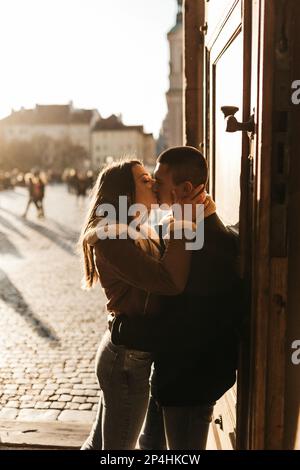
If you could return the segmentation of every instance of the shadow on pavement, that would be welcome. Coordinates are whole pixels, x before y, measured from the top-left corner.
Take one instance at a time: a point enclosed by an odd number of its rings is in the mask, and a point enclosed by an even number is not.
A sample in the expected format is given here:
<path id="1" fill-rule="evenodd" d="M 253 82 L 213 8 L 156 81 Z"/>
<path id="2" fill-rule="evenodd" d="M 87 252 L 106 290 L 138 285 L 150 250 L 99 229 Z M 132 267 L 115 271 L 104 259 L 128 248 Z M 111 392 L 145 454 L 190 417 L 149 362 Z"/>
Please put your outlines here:
<path id="1" fill-rule="evenodd" d="M 11 189 L 6 190 L 2 191 L 2 193 L 5 197 L 12 198 L 19 197 L 24 198 L 25 196 L 27 197 L 28 192 L 21 192 L 17 190 Z"/>
<path id="2" fill-rule="evenodd" d="M 72 230 L 72 229 L 62 224 L 51 218 L 47 218 L 47 220 L 51 221 L 51 223 L 57 227 L 62 233 L 63 238 L 67 239 L 72 242 L 76 244 L 78 240 L 80 235 L 79 231 Z"/>
<path id="3" fill-rule="evenodd" d="M 0 299 L 8 305 L 14 309 L 14 311 L 21 315 L 28 324 L 32 328 L 36 331 L 38 335 L 52 342 L 59 343 L 59 339 L 56 335 L 52 328 L 48 326 L 34 313 L 26 302 L 20 291 L 16 288 L 7 275 L 4 271 L 0 269 Z"/>
<path id="4" fill-rule="evenodd" d="M 19 251 L 14 244 L 10 241 L 5 233 L 1 232 L 0 233 L 0 254 L 3 255 L 11 255 L 19 258 L 23 258 L 22 254 Z"/>
<path id="5" fill-rule="evenodd" d="M 28 237 L 21 232 L 20 232 L 18 228 L 5 218 L 0 215 L 0 224 L 4 227 L 10 230 L 19 235 L 24 239 L 28 239 Z"/>
<path id="6" fill-rule="evenodd" d="M 22 217 L 7 209 L 0 207 L 0 210 L 10 214 L 19 220 L 25 225 L 30 228 L 36 231 L 53 242 L 54 243 L 69 254 L 73 256 L 75 255 L 75 251 L 74 247 L 62 240 L 62 235 L 44 226 L 31 221 Z M 73 239 L 69 241 L 73 244 Z"/>

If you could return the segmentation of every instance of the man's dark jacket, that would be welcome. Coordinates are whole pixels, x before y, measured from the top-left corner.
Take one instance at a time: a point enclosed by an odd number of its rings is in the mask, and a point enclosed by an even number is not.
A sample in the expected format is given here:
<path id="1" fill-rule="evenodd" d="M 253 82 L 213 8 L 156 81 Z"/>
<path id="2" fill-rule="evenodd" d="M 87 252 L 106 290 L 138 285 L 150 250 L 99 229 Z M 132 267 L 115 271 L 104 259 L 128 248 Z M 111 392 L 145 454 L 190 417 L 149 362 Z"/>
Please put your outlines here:
<path id="1" fill-rule="evenodd" d="M 165 296 L 161 298 L 163 309 L 159 316 L 117 317 L 112 332 L 112 341 L 132 348 L 153 351 L 155 359 L 155 374 L 152 386 L 152 394 L 161 405 L 172 406 L 197 405 L 216 401 L 234 384 L 236 376 L 239 330 L 241 318 L 241 289 L 237 271 L 237 263 L 236 242 L 233 235 L 223 224 L 217 215 L 213 214 L 204 219 L 204 245 L 202 249 L 193 251 L 189 278 L 184 292 L 177 296 Z"/>

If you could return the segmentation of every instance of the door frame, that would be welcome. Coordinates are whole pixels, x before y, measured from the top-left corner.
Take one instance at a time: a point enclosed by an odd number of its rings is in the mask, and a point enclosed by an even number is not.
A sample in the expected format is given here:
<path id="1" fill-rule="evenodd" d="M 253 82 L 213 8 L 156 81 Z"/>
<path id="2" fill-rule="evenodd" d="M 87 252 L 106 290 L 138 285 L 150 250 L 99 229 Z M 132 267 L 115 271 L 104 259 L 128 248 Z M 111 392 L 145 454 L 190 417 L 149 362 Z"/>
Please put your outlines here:
<path id="1" fill-rule="evenodd" d="M 283 32 L 287 31 L 285 10 L 287 3 L 293 4 L 293 0 L 280 0 L 273 2 L 266 0 L 259 0 L 259 26 L 257 76 L 257 94 L 255 115 L 256 131 L 254 145 L 254 185 L 249 184 L 249 139 L 245 132 L 242 141 L 241 192 L 240 215 L 240 265 L 241 277 L 247 281 L 249 286 L 249 312 L 247 332 L 241 353 L 238 379 L 237 422 L 237 449 L 283 449 L 284 428 L 285 382 L 285 350 L 282 344 L 285 340 L 287 292 L 287 241 L 283 238 L 286 225 L 287 200 L 284 204 L 276 204 L 273 197 L 278 189 L 279 176 L 274 170 L 278 151 L 278 139 L 288 140 L 288 133 L 283 134 L 276 127 L 276 119 L 281 111 L 278 102 L 278 89 L 282 75 L 279 62 L 275 52 Z M 185 0 L 184 12 L 186 18 L 196 5 L 201 13 L 196 18 L 198 28 L 190 28 L 189 22 L 185 23 L 185 37 L 189 37 L 190 43 L 197 38 L 197 47 L 201 49 L 199 56 L 203 62 L 199 66 L 202 71 L 200 78 L 203 84 L 192 97 L 203 105 L 201 116 L 194 114 L 199 124 L 198 135 L 202 137 L 206 155 L 207 150 L 206 146 L 211 145 L 209 133 L 204 124 L 205 108 L 206 101 L 205 82 L 209 88 L 204 40 L 207 29 L 204 13 L 205 0 Z M 248 38 L 244 43 L 244 94 L 243 117 L 245 122 L 251 113 L 250 106 L 251 56 L 252 0 L 242 0 L 242 26 L 244 37 Z M 279 210 L 283 216 L 280 227 L 283 235 L 281 241 L 277 238 L 282 250 L 277 253 L 273 245 L 278 227 L 274 222 L 279 222 L 274 215 Z M 191 123 L 189 114 L 185 113 L 186 135 L 193 136 L 195 122 Z M 195 105 L 191 103 L 190 96 L 185 92 L 185 111 Z M 185 69 L 186 87 L 192 82 L 191 71 Z M 196 139 L 190 138 L 186 140 L 186 145 L 194 145 L 202 149 L 200 145 L 195 145 Z M 191 47 L 186 42 L 185 53 L 186 58 L 191 56 Z M 287 175 L 280 175 L 280 186 L 287 184 Z"/>
<path id="2" fill-rule="evenodd" d="M 256 163 L 255 214 L 253 226 L 253 240 L 254 254 L 253 258 L 252 321 L 251 339 L 252 345 L 250 365 L 251 369 L 250 390 L 249 431 L 248 445 L 250 449 L 284 449 L 285 370 L 286 354 L 285 347 L 287 303 L 288 256 L 287 243 L 288 178 L 289 156 L 289 135 L 287 123 L 289 112 L 289 102 L 281 99 L 290 83 L 288 62 L 289 54 L 289 42 L 285 36 L 289 34 L 287 8 L 289 0 L 281 0 L 274 2 L 260 0 L 260 45 L 258 81 L 257 112 Z M 282 164 L 285 169 L 281 172 Z M 285 151 L 281 152 L 284 145 Z"/>

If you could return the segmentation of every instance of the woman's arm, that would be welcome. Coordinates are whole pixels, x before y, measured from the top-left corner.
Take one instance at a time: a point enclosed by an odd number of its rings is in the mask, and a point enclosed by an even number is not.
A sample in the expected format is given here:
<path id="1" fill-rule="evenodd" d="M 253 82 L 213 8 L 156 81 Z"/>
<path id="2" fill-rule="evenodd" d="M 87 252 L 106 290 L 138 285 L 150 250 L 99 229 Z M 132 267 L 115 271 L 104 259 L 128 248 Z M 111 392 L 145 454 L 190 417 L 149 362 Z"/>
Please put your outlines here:
<path id="1" fill-rule="evenodd" d="M 114 239 L 107 238 L 103 240 L 98 240 L 95 246 L 96 261 L 104 259 L 110 263 L 118 278 L 138 288 L 143 289 L 149 292 L 164 295 L 177 295 L 183 291 L 187 282 L 189 273 L 191 252 L 185 249 L 186 240 L 184 238 L 180 239 L 174 239 L 174 233 L 171 226 L 170 233 L 170 238 L 163 256 L 160 260 L 154 258 L 136 246 L 133 240 L 129 238 L 125 239 L 118 238 Z"/>

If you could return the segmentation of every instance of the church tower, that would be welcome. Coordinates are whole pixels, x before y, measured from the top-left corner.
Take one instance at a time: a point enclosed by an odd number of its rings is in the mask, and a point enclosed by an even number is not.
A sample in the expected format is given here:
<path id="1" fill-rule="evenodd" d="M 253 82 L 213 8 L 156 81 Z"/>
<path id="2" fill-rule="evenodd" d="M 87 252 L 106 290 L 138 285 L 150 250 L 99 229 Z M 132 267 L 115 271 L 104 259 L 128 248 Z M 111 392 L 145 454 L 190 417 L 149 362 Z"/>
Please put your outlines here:
<path id="1" fill-rule="evenodd" d="M 182 0 L 177 0 L 178 4 L 178 9 L 176 23 L 174 27 L 168 33 L 168 38 L 170 49 L 170 73 L 169 77 L 170 83 L 170 87 L 166 95 L 168 108 L 168 112 L 163 124 L 163 129 L 164 143 L 165 147 L 175 146 L 183 144 L 183 78 L 183 35 L 182 12 Z"/>

